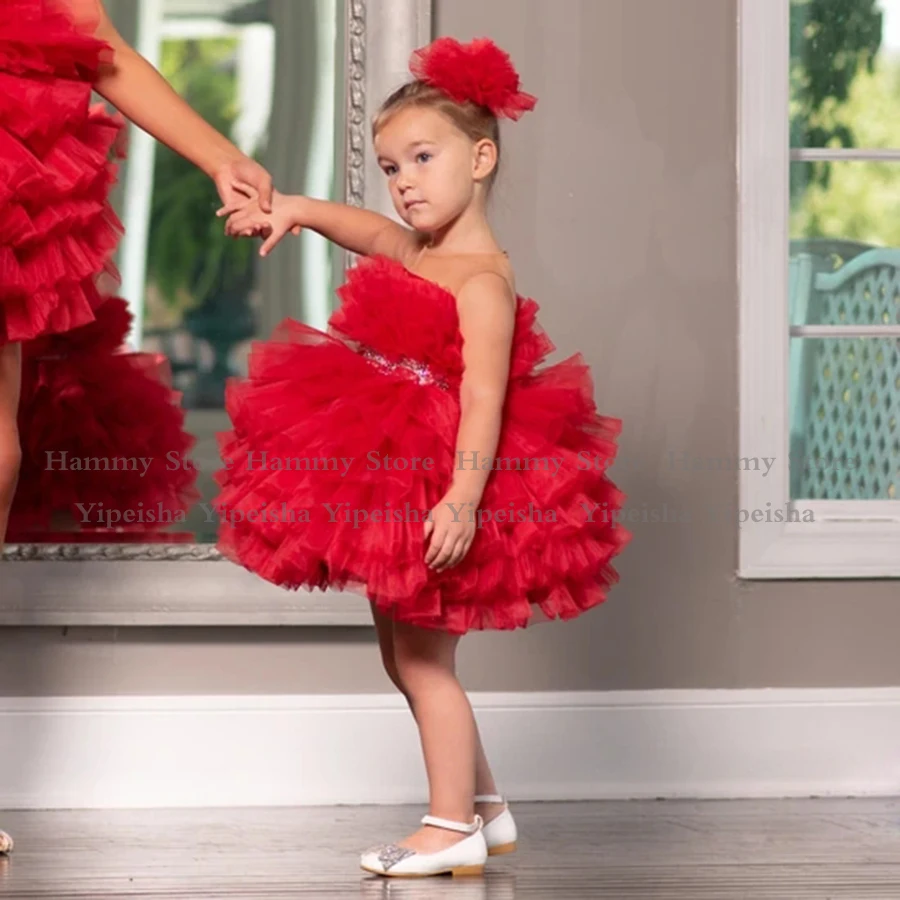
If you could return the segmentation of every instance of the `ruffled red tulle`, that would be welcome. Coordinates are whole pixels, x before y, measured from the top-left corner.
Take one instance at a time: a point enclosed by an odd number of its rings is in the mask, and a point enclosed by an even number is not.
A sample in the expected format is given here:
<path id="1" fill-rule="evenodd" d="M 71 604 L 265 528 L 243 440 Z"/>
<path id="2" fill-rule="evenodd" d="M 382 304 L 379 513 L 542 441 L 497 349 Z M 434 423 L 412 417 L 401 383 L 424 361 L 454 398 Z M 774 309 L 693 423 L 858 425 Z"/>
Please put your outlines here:
<path id="1" fill-rule="evenodd" d="M 133 319 L 124 300 L 113 296 L 98 307 L 95 321 L 63 334 L 43 337 L 23 345 L 22 397 L 18 416 L 23 461 L 10 521 L 11 540 L 16 532 L 48 529 L 59 514 L 85 528 L 110 527 L 139 530 L 177 523 L 197 497 L 195 468 L 184 463 L 195 439 L 183 429 L 184 414 L 179 405 L 180 395 L 171 389 L 169 367 L 164 355 L 119 351 Z"/>
<path id="2" fill-rule="evenodd" d="M 95 281 L 103 273 L 117 274 L 110 259 L 122 232 L 121 224 L 106 200 L 117 171 L 113 158 L 123 153 L 124 119 L 108 115 L 101 106 L 90 107 L 92 85 L 111 52 L 109 46 L 91 36 L 91 23 L 78 6 L 44 0 L 4 0 L 0 28 L 0 343 L 27 340 L 43 334 L 59 333 L 90 322 L 102 298 Z"/>
<path id="3" fill-rule="evenodd" d="M 536 368 L 555 347 L 536 325 L 537 303 L 520 297 L 503 429 L 490 476 L 476 514 L 477 534 L 468 554 L 458 566 L 438 574 L 425 565 L 424 517 L 444 496 L 456 467 L 485 461 L 455 456 L 460 413 L 458 387 L 462 366 L 455 302 L 449 292 L 387 260 L 374 259 L 352 271 L 328 334 L 292 320 L 285 323 L 272 341 L 254 346 L 248 379 L 230 382 L 226 403 L 234 429 L 219 436 L 224 468 L 215 476 L 222 489 L 215 502 L 222 522 L 219 546 L 225 556 L 285 588 L 347 588 L 363 592 L 382 611 L 411 624 L 459 633 L 475 629 L 511 629 L 547 619 L 569 619 L 602 602 L 618 576 L 611 562 L 631 537 L 615 520 L 625 497 L 605 475 L 615 456 L 621 421 L 596 414 L 589 369 L 579 354 L 545 368 Z M 362 343 L 391 358 L 407 354 L 428 365 L 427 373 L 399 366 L 389 373 L 358 352 Z M 440 375 L 446 388 L 429 379 Z"/>

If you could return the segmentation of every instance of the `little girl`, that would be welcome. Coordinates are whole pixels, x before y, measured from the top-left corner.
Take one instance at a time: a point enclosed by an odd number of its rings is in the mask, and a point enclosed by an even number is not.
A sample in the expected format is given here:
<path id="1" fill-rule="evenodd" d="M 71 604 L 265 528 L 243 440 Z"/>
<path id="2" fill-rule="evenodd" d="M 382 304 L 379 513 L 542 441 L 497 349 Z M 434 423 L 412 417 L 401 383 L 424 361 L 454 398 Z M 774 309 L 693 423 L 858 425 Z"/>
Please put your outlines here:
<path id="1" fill-rule="evenodd" d="M 468 699 L 455 674 L 455 652 L 460 636 L 473 629 L 514 629 L 550 619 L 570 619 L 602 602 L 617 576 L 610 562 L 631 536 L 613 522 L 624 497 L 604 474 L 615 454 L 621 421 L 596 414 L 589 371 L 580 354 L 543 369 L 535 368 L 554 347 L 536 324 L 537 303 L 517 294 L 512 267 L 487 222 L 486 205 L 499 160 L 498 115 L 517 119 L 536 99 L 519 90 L 519 78 L 507 55 L 485 38 L 465 45 L 443 37 L 412 55 L 414 79 L 387 99 L 373 122 L 374 147 L 403 226 L 384 216 L 340 204 L 275 193 L 270 214 L 251 203 L 239 212 L 223 206 L 230 235 L 264 235 L 263 256 L 286 234 L 305 226 L 365 258 L 349 275 L 327 334 L 294 320 L 283 323 L 277 340 L 255 346 L 247 380 L 229 384 L 226 403 L 234 429 L 221 437 L 220 549 L 230 558 L 279 586 L 359 589 L 369 597 L 386 672 L 408 701 L 420 733 L 430 791 L 430 813 L 414 835 L 363 853 L 362 869 L 391 877 L 481 873 L 487 857 L 516 849 L 516 825 L 494 783 Z"/>

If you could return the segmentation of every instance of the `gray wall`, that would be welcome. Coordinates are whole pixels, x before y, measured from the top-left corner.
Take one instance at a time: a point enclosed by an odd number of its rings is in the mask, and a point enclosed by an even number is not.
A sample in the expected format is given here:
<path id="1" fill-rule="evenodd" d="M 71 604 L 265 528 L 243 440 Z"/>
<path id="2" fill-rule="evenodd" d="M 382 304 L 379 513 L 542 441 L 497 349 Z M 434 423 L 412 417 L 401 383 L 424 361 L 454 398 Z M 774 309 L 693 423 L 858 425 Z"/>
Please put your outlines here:
<path id="1" fill-rule="evenodd" d="M 607 604 L 572 624 L 541 626 L 527 633 L 470 636 L 462 643 L 461 664 L 467 686 L 479 690 L 622 689 L 769 686 L 889 685 L 900 683 L 900 591 L 896 582 L 735 583 L 736 528 L 706 521 L 707 509 L 737 506 L 734 475 L 686 471 L 668 463 L 668 452 L 718 458 L 736 456 L 735 89 L 735 6 L 732 0 L 446 0 L 438 5 L 437 29 L 463 39 L 489 34 L 511 53 L 540 105 L 510 129 L 495 207 L 498 230 L 517 267 L 520 289 L 542 303 L 543 323 L 563 355 L 581 348 L 594 368 L 598 406 L 624 419 L 623 465 L 613 471 L 634 504 L 690 510 L 693 523 L 640 525 L 620 565 L 622 580 Z M 364 630 L 6 630 L 0 633 L 0 690 L 5 694 L 287 692 L 386 691 L 371 633 Z"/>

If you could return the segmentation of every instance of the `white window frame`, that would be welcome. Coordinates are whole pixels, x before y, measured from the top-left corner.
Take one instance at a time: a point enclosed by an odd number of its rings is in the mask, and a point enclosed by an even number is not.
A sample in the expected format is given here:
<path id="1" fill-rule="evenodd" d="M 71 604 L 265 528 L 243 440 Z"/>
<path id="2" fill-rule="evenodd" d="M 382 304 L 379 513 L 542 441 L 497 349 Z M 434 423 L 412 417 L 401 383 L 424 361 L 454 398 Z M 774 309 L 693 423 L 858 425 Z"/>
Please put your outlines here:
<path id="1" fill-rule="evenodd" d="M 123 214 L 125 233 L 120 244 L 122 285 L 121 294 L 126 300 L 133 319 L 127 340 L 132 350 L 141 350 L 143 338 L 145 285 L 148 260 L 148 245 L 157 143 L 150 135 L 132 123 L 129 127 L 129 164 L 126 170 L 125 208 Z M 209 17 L 167 18 L 167 0 L 134 0 L 139 3 L 137 50 L 156 67 L 160 66 L 163 41 L 167 39 L 196 39 L 246 36 L 246 27 L 230 25 L 215 18 L 215 14 L 221 11 L 216 4 L 209 4 Z M 251 94 L 257 86 L 251 81 L 248 85 L 247 49 L 241 48 L 237 74 L 238 90 Z M 313 280 L 317 285 L 328 278 L 328 256 L 319 252 L 317 261 L 320 271 L 314 273 Z M 252 148 L 241 146 L 243 152 L 251 152 Z M 330 68 L 326 60 L 322 69 Z M 330 70 L 335 67 L 332 60 Z"/>
<path id="2" fill-rule="evenodd" d="M 775 463 L 765 477 L 749 463 L 740 470 L 739 481 L 740 524 L 738 577 L 746 579 L 900 578 L 900 500 L 830 501 L 790 500 L 789 455 L 789 336 L 832 334 L 826 326 L 789 327 L 789 160 L 812 158 L 817 151 L 789 152 L 790 0 L 738 0 L 738 143 L 739 413 L 739 456 L 743 459 L 775 457 Z M 895 159 L 900 165 L 900 151 L 861 152 L 853 150 L 827 157 Z M 857 327 L 852 333 L 900 336 L 900 329 Z M 783 514 L 796 509 L 800 522 Z M 775 521 L 776 511 L 791 520 Z M 802 521 L 807 510 L 815 521 Z M 850 329 L 840 328 L 840 336 L 850 335 Z"/>

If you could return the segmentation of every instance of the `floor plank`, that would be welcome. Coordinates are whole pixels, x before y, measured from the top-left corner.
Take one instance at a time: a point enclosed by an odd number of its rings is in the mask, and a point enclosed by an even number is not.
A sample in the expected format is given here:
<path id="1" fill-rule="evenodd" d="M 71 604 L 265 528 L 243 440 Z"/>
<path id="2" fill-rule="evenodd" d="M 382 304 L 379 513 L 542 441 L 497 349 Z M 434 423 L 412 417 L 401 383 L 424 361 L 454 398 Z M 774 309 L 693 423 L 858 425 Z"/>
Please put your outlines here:
<path id="1" fill-rule="evenodd" d="M 357 868 L 359 852 L 370 844 L 401 837 L 415 828 L 423 809 L 406 807 L 343 807 L 294 809 L 79 811 L 7 812 L 0 820 L 16 839 L 16 851 L 0 865 L 0 897 L 39 900 L 138 898 L 145 900 L 202 900 L 233 898 L 280 900 L 287 897 L 360 898 L 367 900 L 584 900 L 591 898 L 662 898 L 779 900 L 900 899 L 900 800 L 894 798 L 761 801 L 528 803 L 512 806 L 522 834 L 518 854 L 491 860 L 485 878 L 406 880 L 371 877 Z"/>

